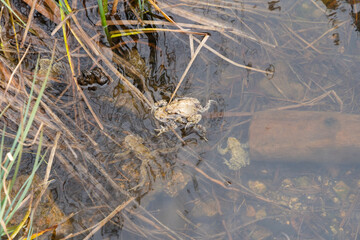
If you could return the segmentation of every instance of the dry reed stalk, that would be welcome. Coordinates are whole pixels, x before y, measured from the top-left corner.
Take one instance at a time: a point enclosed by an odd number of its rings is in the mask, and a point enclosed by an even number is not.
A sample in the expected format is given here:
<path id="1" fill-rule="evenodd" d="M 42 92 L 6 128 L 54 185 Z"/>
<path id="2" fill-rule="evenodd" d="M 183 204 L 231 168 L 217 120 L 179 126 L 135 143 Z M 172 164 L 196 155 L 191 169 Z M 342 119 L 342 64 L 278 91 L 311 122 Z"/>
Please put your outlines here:
<path id="1" fill-rule="evenodd" d="M 117 207 L 105 218 L 94 226 L 92 227 L 93 229 L 84 239 L 84 240 L 88 240 L 89 239 L 98 231 L 118 213 L 122 210 L 128 205 L 135 199 L 135 197 L 131 197 L 125 202 L 124 202 Z"/>
<path id="2" fill-rule="evenodd" d="M 75 15 L 73 15 L 72 18 L 74 20 L 76 28 L 70 28 L 76 36 L 82 40 L 86 45 L 88 47 L 97 55 L 116 76 L 122 80 L 122 81 L 137 98 L 142 102 L 147 105 L 148 109 L 153 107 L 153 101 L 146 98 L 128 79 L 119 72 L 107 58 L 108 57 L 104 56 L 100 50 L 85 32 L 79 23 Z M 91 56 L 90 52 L 86 49 L 85 45 L 82 44 L 83 49 Z M 94 60 L 93 56 L 92 58 L 96 64 L 100 67 L 102 67 Z"/>
<path id="3" fill-rule="evenodd" d="M 113 5 L 111 11 L 111 15 L 113 15 L 117 12 L 116 11 L 118 4 L 119 0 L 114 0 Z"/>
<path id="4" fill-rule="evenodd" d="M 337 29 L 341 26 L 344 25 L 344 24 L 349 22 L 350 20 L 346 21 L 345 21 L 337 25 L 330 29 L 329 29 L 326 31 L 316 39 L 307 45 L 304 49 L 306 49 L 310 47 L 314 48 L 313 47 L 313 45 L 322 38 L 329 33 Z"/>
<path id="5" fill-rule="evenodd" d="M 37 0 L 33 0 L 33 1 L 31 5 L 31 9 L 29 14 L 28 21 L 27 20 L 25 31 L 24 31 L 22 40 L 20 46 L 20 48 L 23 48 L 24 46 L 26 37 L 32 22 L 33 17 L 35 9 L 36 3 L 37 5 Z"/>
<path id="6" fill-rule="evenodd" d="M 339 96 L 338 98 L 338 96 L 334 90 L 330 90 L 317 97 L 314 98 L 308 101 L 293 105 L 287 105 L 287 106 L 270 109 L 268 110 L 286 110 L 298 108 L 306 106 L 313 106 L 315 105 L 323 99 L 327 97 L 329 97 L 334 96 L 336 100 L 339 105 L 340 111 L 341 112 L 343 108 L 343 102 Z"/>
<path id="7" fill-rule="evenodd" d="M 268 71 L 266 71 L 251 67 L 235 62 L 219 53 L 219 52 L 209 46 L 205 44 L 204 47 L 214 54 L 221 58 L 225 61 L 235 66 L 249 70 L 250 70 L 266 74 L 272 74 L 272 72 Z M 201 42 L 197 39 L 195 38 L 193 39 L 199 43 Z"/>
<path id="8" fill-rule="evenodd" d="M 231 36 L 229 36 L 224 32 L 229 31 L 235 35 L 243 37 L 248 39 L 268 46 L 274 47 L 276 46 L 255 38 L 246 33 L 234 28 L 226 23 L 220 23 L 217 21 L 196 15 L 189 12 L 185 10 L 177 8 L 174 8 L 169 5 L 165 3 L 157 3 L 164 9 L 165 8 L 171 12 L 175 14 L 179 15 L 188 19 L 191 21 L 195 21 L 201 24 L 206 24 L 209 26 L 218 28 L 223 30 L 220 33 L 231 38 Z M 205 44 L 204 47 L 210 51 L 224 60 L 235 66 L 262 73 L 267 74 L 271 74 L 270 72 L 261 70 L 237 63 L 226 57 L 221 54 L 209 46 Z M 170 21 L 173 23 L 186 33 L 188 31 L 184 29 L 179 25 L 172 20 Z M 195 41 L 200 42 L 199 40 L 195 38 Z"/>
<path id="9" fill-rule="evenodd" d="M 21 64 L 22 62 L 25 58 L 29 50 L 31 45 L 29 45 L 26 50 L 19 62 L 15 68 L 12 72 L 12 73 L 9 79 L 8 78 L 8 82 L 5 89 L 5 94 L 4 94 L 5 96 L 12 82 L 12 80 L 18 69 L 20 69 Z M 1 104 L 1 100 L 0 102 Z"/>
<path id="10" fill-rule="evenodd" d="M 232 33 L 237 36 L 243 37 L 249 40 L 271 47 L 275 48 L 275 45 L 266 42 L 261 40 L 262 39 L 257 39 L 250 35 L 238 29 L 234 29 L 232 26 L 225 22 L 221 23 L 219 21 L 213 20 L 209 18 L 202 17 L 180 8 L 175 8 L 168 4 L 159 2 L 158 5 L 162 7 L 160 8 L 166 9 L 166 10 L 182 17 L 186 18 L 191 21 L 194 21 L 200 24 L 207 25 L 223 29 L 223 31 L 228 31 Z"/>
<path id="11" fill-rule="evenodd" d="M 317 53 L 322 54 L 324 54 L 316 48 L 310 44 L 298 34 L 290 28 L 283 24 L 283 27 L 290 32 L 304 43 L 309 47 L 310 47 L 316 51 Z M 306 46 L 305 50 L 307 48 Z"/>
<path id="12" fill-rule="evenodd" d="M 76 13 L 77 11 L 75 10 L 71 12 L 67 15 L 66 16 L 54 29 L 51 33 L 51 34 L 49 35 L 54 36 L 59 29 L 68 21 L 68 19 L 72 17 L 72 15 Z"/>
<path id="13" fill-rule="evenodd" d="M 136 18 L 138 22 L 142 25 L 143 25 L 143 22 L 139 15 L 137 10 L 130 4 L 129 0 L 125 0 L 131 11 L 132 11 Z"/>
<path id="14" fill-rule="evenodd" d="M 38 3 L 36 3 L 35 9 L 44 16 L 50 20 L 56 23 L 57 23 L 61 22 L 59 21 L 60 17 L 59 10 L 56 4 L 52 6 L 52 8 L 54 11 L 54 13 L 50 12 L 42 5 Z M 33 5 L 33 0 L 24 0 L 24 2 L 31 6 Z M 48 1 L 46 2 L 51 4 L 51 1 Z"/>
<path id="15" fill-rule="evenodd" d="M 36 123 L 38 126 L 44 123 L 48 129 L 48 135 L 52 138 L 58 139 L 57 134 L 58 131 L 63 132 L 61 138 L 65 144 L 59 146 L 59 150 L 57 154 L 58 158 L 71 175 L 87 186 L 93 186 L 97 190 L 94 196 L 97 200 L 111 199 L 113 195 L 106 189 L 108 182 L 114 191 L 118 191 L 125 195 L 128 199 L 124 206 L 120 205 L 102 221 L 94 226 L 95 227 L 88 236 L 89 237 L 97 230 L 112 218 L 116 214 L 125 208 L 131 201 L 138 207 L 131 193 L 119 187 L 99 161 L 88 149 L 92 147 L 98 148 L 96 141 L 60 108 L 50 98 L 45 96 L 41 105 L 45 111 L 37 116 Z M 79 43 L 84 49 L 95 64 L 104 69 L 98 62 L 102 60 L 124 83 L 134 94 L 139 100 L 149 107 L 153 104 L 152 100 L 147 98 L 120 73 L 117 70 L 112 63 L 93 39 L 88 36 L 76 19 L 76 14 L 71 14 L 70 16 L 76 24 L 68 25 L 70 29 L 81 41 Z M 182 28 L 189 28 L 218 31 L 224 31 L 224 36 L 232 39 L 232 35 L 227 35 L 226 31 L 236 36 L 237 32 L 232 29 L 228 29 L 226 25 L 216 25 L 211 22 L 208 26 L 199 24 L 175 24 L 180 27 L 182 32 L 189 34 L 190 42 L 191 60 L 178 85 L 176 91 L 178 89 L 192 63 L 203 46 L 225 60 L 231 62 L 231 60 L 223 56 L 216 51 L 205 44 L 205 40 L 202 42 L 192 36 L 189 31 Z M 216 169 L 209 170 L 217 177 L 211 176 L 206 172 L 201 169 L 196 167 L 190 161 L 185 164 L 197 171 L 204 178 L 228 190 L 239 192 L 245 192 L 246 195 L 274 204 L 269 200 L 253 193 L 248 189 L 240 185 L 234 187 L 230 187 L 225 184 L 226 180 Z M 152 214 L 150 218 L 141 215 L 143 221 L 150 224 L 160 231 L 164 229 L 169 232 L 169 235 L 175 233 L 160 222 Z M 296 105 L 301 106 L 315 104 L 328 96 L 335 96 L 331 99 L 338 101 L 342 110 L 342 102 L 335 92 L 331 93 L 327 92 L 321 96 L 310 101 Z M 93 175 L 88 169 L 88 163 L 97 168 L 107 183 L 104 184 Z M 253 113 L 225 112 L 222 116 L 251 116 Z M 13 105 L 16 105 L 16 110 L 20 111 L 22 105 L 20 100 L 14 97 L 9 100 Z M 193 40 L 198 41 L 200 44 L 195 53 L 191 46 Z M 243 67 L 247 69 L 256 71 L 259 70 L 232 62 L 234 65 Z M 81 161 L 77 151 L 81 152 L 82 156 L 87 160 L 85 163 Z M 80 142 L 82 136 L 86 136 L 86 142 Z M 194 158 L 201 159 L 195 152 Z M 20 95 L 26 95 L 26 92 L 20 92 Z M 9 90 L 16 90 L 12 85 Z M 144 86 L 146 86 L 144 78 L 143 81 Z M 36 135 L 36 131 L 32 131 L 32 133 Z M 173 236 L 181 238 L 177 234 Z M 173 98 L 176 92 L 175 90 L 172 97 Z M 102 134 L 108 135 L 105 131 Z M 158 24 L 163 24 L 160 20 Z M 254 37 L 254 41 L 259 37 Z M 76 100 L 74 102 L 69 104 L 75 104 Z M 81 131 L 78 134 L 76 130 Z M 266 71 L 260 71 L 266 73 Z"/>
<path id="16" fill-rule="evenodd" d="M 124 216 L 125 221 L 129 222 L 129 225 L 131 226 L 124 226 L 124 230 L 133 231 L 135 234 L 140 236 L 144 238 L 144 239 L 149 238 L 147 229 L 143 229 L 137 224 L 132 221 L 127 215 L 128 214 L 124 214 L 123 218 Z M 128 208 L 127 210 L 126 208 L 125 211 L 129 212 Z"/>
<path id="17" fill-rule="evenodd" d="M 10 79 L 11 75 L 11 73 L 8 68 L 3 64 L 5 64 L 4 62 L 4 58 L 0 57 L 0 72 L 3 74 L 4 78 L 2 79 Z"/>
<path id="18" fill-rule="evenodd" d="M 219 28 L 215 26 L 204 25 L 198 24 L 185 23 L 181 23 L 177 22 L 177 25 L 183 28 L 198 29 L 200 30 L 213 31 L 223 32 L 224 30 L 223 28 Z M 109 26 L 114 25 L 119 25 L 123 26 L 130 25 L 136 25 L 139 23 L 135 20 L 110 20 L 107 22 Z M 173 23 L 159 20 L 143 20 L 144 24 L 149 25 L 155 25 L 170 26 L 174 26 L 174 24 Z M 99 20 L 96 24 L 97 26 L 101 26 L 101 22 Z"/>
<path id="19" fill-rule="evenodd" d="M 203 46 L 204 46 L 206 42 L 209 37 L 209 35 L 206 35 L 202 40 L 199 45 L 188 64 L 179 81 L 179 82 L 176 87 L 170 98 L 169 103 L 171 102 L 180 86 L 184 79 L 191 66 L 195 59 L 198 54 Z"/>
<path id="20" fill-rule="evenodd" d="M 42 100 L 41 105 L 44 111 L 38 113 L 35 117 L 34 126 L 40 126 L 45 125 L 46 135 L 50 138 L 55 137 L 56 144 L 60 136 L 57 132 L 62 132 L 61 138 L 66 145 L 60 144 L 56 154 L 57 157 L 70 174 L 87 186 L 92 186 L 96 188 L 94 196 L 97 200 L 101 201 L 105 199 L 111 199 L 112 195 L 107 191 L 105 186 L 97 180 L 79 160 L 74 150 L 80 149 L 84 157 L 99 170 L 107 181 L 115 190 L 120 192 L 127 196 L 129 200 L 116 208 L 109 216 L 97 225 L 100 228 L 104 224 L 111 219 L 112 215 L 117 213 L 127 206 L 127 204 L 133 201 L 134 197 L 128 192 L 120 188 L 112 179 L 103 167 L 98 164 L 98 160 L 90 153 L 86 149 L 86 143 L 81 143 L 79 135 L 72 129 L 77 128 L 83 134 L 88 137 L 89 141 L 95 146 L 98 144 L 87 134 L 59 107 L 48 97 L 44 96 Z M 7 117 L 13 120 L 15 124 L 17 119 L 21 112 L 27 92 L 17 88 L 10 82 L 7 87 L 7 98 L 3 97 L 0 99 L 5 99 L 12 107 L 15 111 L 5 113 Z M 107 58 L 97 50 L 97 46 L 91 41 L 84 41 L 84 39 L 89 39 L 87 35 L 82 32 L 79 23 L 75 31 L 91 50 L 100 55 L 99 56 L 117 76 L 122 79 L 125 83 L 135 94 L 141 100 L 151 107 L 152 103 L 143 96 L 141 92 L 130 83 L 125 77 L 121 75 Z M 150 213 L 143 209 L 151 218 L 155 222 L 167 231 L 172 232 L 173 235 L 178 236 L 175 232 L 163 225 Z M 13 76 L 17 76 L 29 86 L 31 85 L 31 81 L 21 76 L 18 72 L 13 70 Z M 29 136 L 36 136 L 37 131 L 35 127 L 34 130 L 31 130 Z M 51 156 L 52 160 L 54 156 L 56 147 L 54 147 Z M 36 85 L 33 92 L 38 93 L 39 89 Z M 92 233 L 87 236 L 90 236 L 98 229 L 94 229 Z M 50 142 L 45 142 L 44 145 L 50 145 Z M 17 95 L 13 94 L 13 91 L 18 91 Z M 49 171 L 47 170 L 46 178 L 48 178 Z M 1 91 L 0 96 L 6 94 Z M 76 18 L 75 14 L 70 17 Z M 58 115 L 62 116 L 61 120 Z M 135 201 L 135 205 L 139 207 Z M 2 72 L 7 72 L 7 70 Z M 9 115 L 9 113 L 14 115 Z"/>

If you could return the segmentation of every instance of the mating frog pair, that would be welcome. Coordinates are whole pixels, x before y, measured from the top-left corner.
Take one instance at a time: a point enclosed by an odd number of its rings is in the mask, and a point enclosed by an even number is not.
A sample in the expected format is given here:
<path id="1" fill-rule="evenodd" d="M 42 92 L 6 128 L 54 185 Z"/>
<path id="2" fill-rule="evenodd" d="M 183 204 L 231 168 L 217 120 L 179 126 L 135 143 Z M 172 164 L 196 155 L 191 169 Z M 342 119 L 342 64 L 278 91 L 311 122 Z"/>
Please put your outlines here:
<path id="1" fill-rule="evenodd" d="M 198 99 L 189 97 L 185 97 L 183 98 L 178 98 L 169 103 L 165 100 L 161 100 L 155 103 L 154 108 L 154 117 L 158 120 L 167 126 L 161 126 L 161 128 L 155 130 L 159 132 L 158 135 L 159 135 L 168 131 L 172 128 L 175 129 L 180 125 L 185 125 L 185 129 L 193 125 L 194 130 L 199 131 L 201 135 L 205 135 L 206 129 L 202 125 L 198 124 L 202 118 L 201 112 L 202 113 L 206 111 L 210 108 L 212 102 L 216 102 L 213 100 L 209 100 L 207 104 L 203 107 Z"/>
<path id="2" fill-rule="evenodd" d="M 117 157 L 121 156 L 126 155 L 131 152 L 141 161 L 139 179 L 139 183 L 134 187 L 130 190 L 136 190 L 140 188 L 144 187 L 147 181 L 151 184 L 152 180 L 155 180 L 156 176 L 160 176 L 163 174 L 161 173 L 162 169 L 161 164 L 157 162 L 159 158 L 155 152 L 153 152 L 143 144 L 144 140 L 140 137 L 132 134 L 128 134 L 124 139 L 124 143 L 123 144 L 126 150 L 126 151 L 117 155 Z"/>

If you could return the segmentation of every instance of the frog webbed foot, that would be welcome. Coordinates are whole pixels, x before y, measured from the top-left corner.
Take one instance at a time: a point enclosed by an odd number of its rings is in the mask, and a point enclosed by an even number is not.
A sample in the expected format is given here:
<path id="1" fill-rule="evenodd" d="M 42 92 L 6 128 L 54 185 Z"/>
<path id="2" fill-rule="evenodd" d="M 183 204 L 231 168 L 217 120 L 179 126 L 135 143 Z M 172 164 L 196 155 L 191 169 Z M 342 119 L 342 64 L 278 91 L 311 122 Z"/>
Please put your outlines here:
<path id="1" fill-rule="evenodd" d="M 140 180 L 138 184 L 134 187 L 133 187 L 129 190 L 138 190 L 140 188 L 144 187 L 146 182 L 150 175 L 149 175 L 147 167 L 147 163 L 143 162 L 140 167 Z M 150 179 L 149 180 L 150 182 Z"/>
<path id="2" fill-rule="evenodd" d="M 196 128 L 197 124 L 202 118 L 203 117 L 199 114 L 195 114 L 197 115 L 194 115 L 190 117 L 187 119 L 186 119 L 185 123 L 186 121 L 185 129 L 187 129 L 189 127 L 194 125 L 194 128 Z M 201 126 L 200 124 L 200 128 L 204 128 Z"/>
<path id="3" fill-rule="evenodd" d="M 206 141 L 208 141 L 206 137 L 206 128 L 199 124 L 195 124 L 193 128 L 199 135 L 201 137 Z"/>
<path id="4" fill-rule="evenodd" d="M 200 112 L 204 112 L 208 110 L 210 109 L 208 108 L 210 108 L 212 103 L 218 104 L 217 103 L 215 100 L 209 100 L 206 105 L 206 106 L 203 107 L 200 111 Z"/>
<path id="5" fill-rule="evenodd" d="M 154 104 L 155 108 L 166 106 L 168 103 L 166 100 L 162 100 L 158 101 L 155 103 Z"/>
<path id="6" fill-rule="evenodd" d="M 114 159 L 121 158 L 122 158 L 129 155 L 131 152 L 131 150 L 127 150 L 125 151 L 120 153 L 116 153 L 114 156 Z"/>
<path id="7" fill-rule="evenodd" d="M 226 165 L 231 169 L 235 168 L 234 167 L 232 163 L 228 160 L 225 158 L 223 158 L 224 162 L 225 166 Z"/>
<path id="8" fill-rule="evenodd" d="M 249 145 L 247 141 L 246 143 L 241 143 L 240 146 L 245 149 L 249 149 Z"/>
<path id="9" fill-rule="evenodd" d="M 187 122 L 185 126 L 185 130 L 194 125 L 195 124 L 191 122 Z M 184 122 L 184 124 L 185 124 L 185 123 Z M 195 129 L 195 126 L 194 127 Z"/>
<path id="10" fill-rule="evenodd" d="M 172 129 L 176 129 L 177 127 L 177 126 L 174 122 L 170 122 L 172 123 L 169 123 L 165 126 L 161 126 L 161 128 L 160 129 L 156 129 L 154 130 L 160 132 L 156 135 L 158 136 L 162 134 L 163 133 L 170 131 Z"/>
<path id="11" fill-rule="evenodd" d="M 161 134 L 166 132 L 170 130 L 169 129 L 167 125 L 166 127 L 163 126 L 162 125 L 160 129 L 156 129 L 154 130 L 158 132 L 157 136 L 161 135 Z"/>

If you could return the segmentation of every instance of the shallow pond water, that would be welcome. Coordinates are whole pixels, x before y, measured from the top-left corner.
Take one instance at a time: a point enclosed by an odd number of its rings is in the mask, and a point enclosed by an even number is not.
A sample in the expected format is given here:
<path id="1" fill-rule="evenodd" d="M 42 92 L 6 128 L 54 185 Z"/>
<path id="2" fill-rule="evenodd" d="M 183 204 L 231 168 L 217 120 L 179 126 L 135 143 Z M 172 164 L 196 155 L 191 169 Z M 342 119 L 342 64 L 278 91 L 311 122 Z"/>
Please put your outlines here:
<path id="1" fill-rule="evenodd" d="M 73 218 L 74 232 L 79 232 L 92 226 L 111 214 L 111 220 L 93 235 L 91 239 L 359 239 L 359 207 L 360 167 L 355 161 L 323 161 L 329 147 L 318 141 L 309 147 L 317 146 L 324 152 L 297 157 L 300 147 L 290 143 L 298 138 L 285 130 L 281 133 L 289 142 L 289 146 L 275 141 L 266 147 L 275 148 L 275 154 L 256 159 L 250 137 L 256 138 L 261 136 L 248 133 L 254 113 L 268 110 L 330 112 L 349 114 L 359 114 L 359 27 L 357 5 L 342 1 L 200 1 L 183 0 L 179 1 L 158 1 L 158 6 L 183 28 L 193 32 L 209 33 L 209 38 L 200 51 L 174 98 L 186 97 L 198 99 L 202 107 L 210 100 L 216 101 L 206 111 L 184 116 L 176 108 L 170 117 L 177 126 L 174 132 L 168 131 L 159 135 L 156 130 L 165 124 L 154 117 L 154 109 L 150 109 L 125 87 L 122 81 L 112 75 L 97 81 L 83 81 L 82 88 L 92 109 L 103 126 L 102 130 L 90 116 L 88 107 L 81 100 L 77 108 L 63 104 L 72 119 L 80 118 L 76 125 L 83 131 L 75 152 L 77 157 L 64 167 L 65 160 L 58 161 L 55 170 L 58 182 L 50 187 L 58 196 L 58 201 L 65 214 L 78 213 Z M 113 39 L 111 50 L 102 38 L 104 53 L 121 72 L 153 103 L 163 99 L 169 101 L 191 58 L 191 39 L 187 33 L 159 31 Z M 77 15 L 89 24 L 95 24 L 101 33 L 95 2 L 87 1 Z M 136 20 L 126 5 L 120 5 L 109 27 L 110 31 L 138 27 L 114 23 L 118 19 Z M 206 138 L 192 127 L 185 127 L 190 118 L 201 113 L 201 120 L 194 121 L 206 129 Z M 90 78 L 84 71 L 94 68 L 91 58 L 84 57 L 77 63 L 83 77 Z M 154 10 L 143 14 L 146 21 L 163 19 L 162 15 Z M 164 23 L 146 22 L 148 27 L 173 28 Z M 47 91 L 58 96 L 57 82 Z M 294 119 L 306 127 L 308 120 Z M 194 38 L 202 40 L 204 35 L 194 34 Z M 280 150 L 282 155 L 281 161 L 275 156 Z M 338 148 L 342 143 L 340 139 L 333 147 Z M 83 239 L 87 232 L 74 238 Z M 338 126 L 327 120 L 327 126 Z M 68 93 L 62 97 L 71 98 L 72 94 Z M 70 152 L 62 152 L 70 159 Z M 194 40 L 195 50 L 200 45 Z"/>
<path id="2" fill-rule="evenodd" d="M 121 222 L 122 228 L 116 226 L 105 228 L 100 237 L 127 238 L 232 239 L 357 239 L 358 219 L 359 167 L 355 164 L 335 164 L 330 161 L 320 164 L 316 157 L 304 163 L 300 159 L 295 163 L 278 162 L 270 157 L 260 162 L 256 158 L 250 160 L 250 165 L 240 164 L 243 168 L 230 168 L 235 165 L 225 163 L 240 161 L 239 145 L 249 141 L 248 129 L 251 122 L 251 113 L 273 109 L 319 111 L 358 114 L 357 101 L 358 76 L 358 36 L 356 22 L 355 6 L 342 1 L 336 2 L 336 7 L 328 8 L 321 2 L 298 1 L 250 2 L 199 2 L 184 1 L 182 5 L 171 7 L 175 2 L 160 1 L 158 5 L 177 22 L 218 27 L 226 32 L 205 30 L 211 34 L 206 44 L 228 59 L 241 64 L 263 70 L 272 70 L 273 74 L 265 74 L 235 66 L 203 47 L 178 91 L 176 96 L 198 98 L 204 106 L 209 99 L 217 101 L 203 116 L 201 122 L 207 130 L 207 142 L 191 129 L 177 128 L 177 132 L 186 144 L 181 144 L 180 140 L 170 131 L 157 137 L 154 131 L 158 125 L 149 112 L 136 105 L 126 105 L 131 113 L 124 114 L 123 107 L 114 111 L 104 108 L 99 109 L 100 116 L 109 117 L 109 124 L 121 131 L 127 131 L 142 137 L 148 153 L 130 153 L 130 160 L 142 161 L 145 155 L 155 161 L 147 169 L 148 178 L 138 202 L 144 209 L 129 210 L 131 214 Z M 146 84 L 153 101 L 170 98 L 190 59 L 190 48 L 187 34 L 159 32 L 154 35 L 156 49 L 143 44 L 129 45 L 133 52 L 141 56 L 138 69 L 145 69 Z M 291 147 L 283 149 L 290 158 L 298 149 Z M 138 41 L 151 42 L 152 38 L 142 35 Z M 217 149 L 220 143 L 226 154 L 222 155 Z M 230 144 L 228 139 L 235 139 L 238 143 Z M 148 211 L 155 217 L 156 221 L 149 216 Z"/>

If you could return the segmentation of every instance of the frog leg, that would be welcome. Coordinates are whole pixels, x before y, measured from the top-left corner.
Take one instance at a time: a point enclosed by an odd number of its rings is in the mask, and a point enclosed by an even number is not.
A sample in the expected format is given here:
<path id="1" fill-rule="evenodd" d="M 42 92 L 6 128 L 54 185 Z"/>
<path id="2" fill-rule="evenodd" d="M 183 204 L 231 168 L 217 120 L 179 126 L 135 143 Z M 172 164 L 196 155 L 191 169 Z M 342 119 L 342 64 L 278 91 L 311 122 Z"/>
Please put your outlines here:
<path id="1" fill-rule="evenodd" d="M 195 125 L 194 127 L 196 127 L 196 123 L 197 124 L 202 118 L 201 114 L 196 114 L 192 116 L 191 115 L 188 119 L 187 117 L 187 122 L 185 128 L 186 129 L 191 126 L 194 125 Z M 200 128 L 202 127 L 200 124 Z"/>
<path id="2" fill-rule="evenodd" d="M 178 128 L 177 127 L 176 123 L 172 121 L 168 123 L 167 124 L 165 127 L 163 126 L 162 125 L 160 129 L 156 129 L 154 130 L 160 132 L 156 135 L 158 136 L 162 134 L 163 133 L 170 131 L 172 129 L 170 128 L 174 129 Z"/>
<path id="3" fill-rule="evenodd" d="M 225 158 L 223 158 L 224 162 L 225 166 L 226 165 L 231 169 L 233 166 L 230 161 Z"/>
<path id="4" fill-rule="evenodd" d="M 169 103 L 165 100 L 161 100 L 159 101 L 158 101 L 153 105 L 157 108 L 158 107 L 162 107 L 167 105 Z"/>
<path id="5" fill-rule="evenodd" d="M 199 109 L 200 112 L 204 112 L 208 110 L 209 110 L 209 109 L 211 105 L 211 103 L 218 103 L 214 100 L 209 100 L 206 105 L 207 106 L 200 108 L 202 109 Z"/>
<path id="6" fill-rule="evenodd" d="M 140 167 L 140 179 L 141 179 L 139 183 L 135 186 L 130 189 L 131 190 L 137 190 L 139 188 L 144 186 L 146 181 L 146 179 L 148 176 L 148 172 L 146 166 L 143 166 L 143 163 Z"/>
<path id="7" fill-rule="evenodd" d="M 177 116 L 174 120 L 174 122 L 177 122 L 183 124 L 187 124 L 188 120 L 187 122 L 187 118 L 186 120 L 185 118 L 181 116 Z"/>
<path id="8" fill-rule="evenodd" d="M 206 128 L 199 124 L 195 124 L 194 126 L 194 130 L 197 131 L 201 138 L 202 137 L 205 141 L 209 141 L 208 140 L 206 137 Z"/>
<path id="9" fill-rule="evenodd" d="M 230 150 L 226 147 L 227 148 L 222 148 L 221 145 L 221 143 L 219 143 L 217 147 L 217 151 L 222 155 L 224 155 Z"/>
<path id="10" fill-rule="evenodd" d="M 161 126 L 161 128 L 160 129 L 156 129 L 154 130 L 158 132 L 157 136 L 161 135 L 161 134 L 169 131 L 170 130 L 169 126 L 163 127 L 165 126 Z"/>
<path id="11" fill-rule="evenodd" d="M 249 144 L 247 143 L 241 143 L 240 146 L 245 149 L 249 149 Z"/>
<path id="12" fill-rule="evenodd" d="M 130 154 L 131 152 L 131 150 L 127 150 L 125 151 L 120 153 L 116 153 L 114 156 L 114 159 L 119 158 L 125 157 L 126 156 Z"/>

